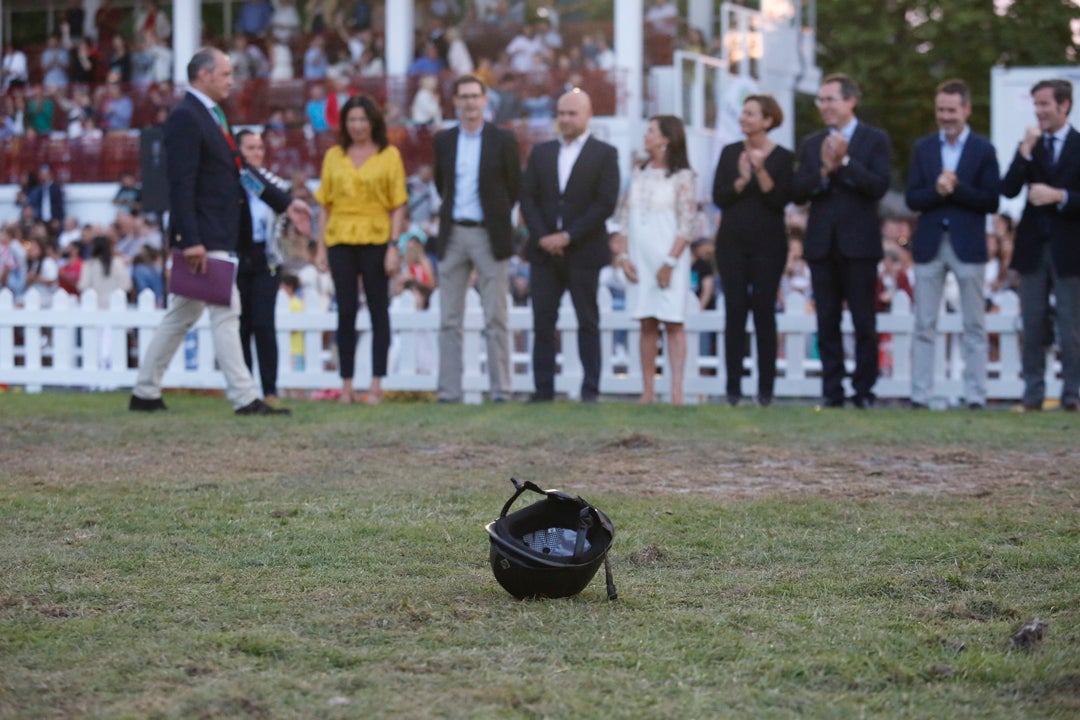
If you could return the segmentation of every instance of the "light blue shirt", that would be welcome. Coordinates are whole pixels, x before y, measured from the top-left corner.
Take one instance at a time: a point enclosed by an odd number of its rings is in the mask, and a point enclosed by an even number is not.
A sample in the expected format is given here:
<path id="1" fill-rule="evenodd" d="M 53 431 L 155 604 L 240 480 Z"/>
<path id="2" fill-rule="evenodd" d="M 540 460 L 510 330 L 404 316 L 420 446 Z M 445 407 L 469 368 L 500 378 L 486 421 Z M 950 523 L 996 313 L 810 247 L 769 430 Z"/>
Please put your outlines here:
<path id="1" fill-rule="evenodd" d="M 853 117 L 851 121 L 841 128 L 832 128 L 831 132 L 839 132 L 850 145 L 851 140 L 858 124 L 858 117 Z"/>
<path id="2" fill-rule="evenodd" d="M 954 143 L 949 143 L 944 132 L 940 132 L 939 136 L 941 144 L 941 157 L 943 170 L 944 169 L 955 173 L 966 142 L 970 134 L 970 127 L 966 125 L 964 129 L 960 134 Z"/>
<path id="3" fill-rule="evenodd" d="M 482 222 L 484 217 L 479 195 L 479 171 L 482 142 L 483 125 L 474 133 L 468 133 L 463 127 L 459 127 L 455 173 L 455 195 L 452 218 L 459 220 L 471 220 Z"/>
<path id="4" fill-rule="evenodd" d="M 248 203 L 252 221 L 252 242 L 257 243 L 264 243 L 268 240 L 270 231 L 275 219 L 275 214 L 272 208 L 259 198 L 247 191 Z"/>

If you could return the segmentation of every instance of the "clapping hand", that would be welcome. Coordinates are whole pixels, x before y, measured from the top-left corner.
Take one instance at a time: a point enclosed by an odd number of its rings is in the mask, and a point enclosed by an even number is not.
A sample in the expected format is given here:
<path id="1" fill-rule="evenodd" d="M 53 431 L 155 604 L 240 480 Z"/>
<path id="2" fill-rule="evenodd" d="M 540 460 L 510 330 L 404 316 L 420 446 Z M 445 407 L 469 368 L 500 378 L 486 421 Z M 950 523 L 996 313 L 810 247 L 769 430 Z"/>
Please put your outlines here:
<path id="1" fill-rule="evenodd" d="M 767 154 L 763 148 L 748 148 L 745 152 L 749 160 L 751 172 L 756 172 L 763 167 Z"/>
<path id="2" fill-rule="evenodd" d="M 823 177 L 830 175 L 838 169 L 841 160 L 846 149 L 846 141 L 844 141 L 843 136 L 837 133 L 829 133 L 825 138 L 822 144 L 820 156 L 821 156 L 821 173 Z M 843 143 L 845 150 L 838 154 L 837 148 L 839 143 Z"/>
<path id="3" fill-rule="evenodd" d="M 748 150 L 743 150 L 740 154 L 738 160 L 738 166 L 739 178 L 748 183 L 750 181 L 753 171 L 753 165 L 750 153 Z"/>
<path id="4" fill-rule="evenodd" d="M 938 194 L 944 197 L 952 194 L 955 190 L 958 183 L 958 177 L 954 171 L 946 170 L 942 170 L 936 181 L 935 187 Z"/>

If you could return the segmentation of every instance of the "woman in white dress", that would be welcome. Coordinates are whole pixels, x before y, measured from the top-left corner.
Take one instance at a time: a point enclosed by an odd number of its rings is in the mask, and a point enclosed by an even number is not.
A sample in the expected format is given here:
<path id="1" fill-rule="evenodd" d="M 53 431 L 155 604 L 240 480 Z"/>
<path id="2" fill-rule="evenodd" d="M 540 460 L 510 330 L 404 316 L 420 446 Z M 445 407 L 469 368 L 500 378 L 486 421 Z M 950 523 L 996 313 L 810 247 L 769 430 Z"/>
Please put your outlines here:
<path id="1" fill-rule="evenodd" d="M 696 176 L 688 164 L 684 124 L 676 116 L 661 115 L 651 118 L 643 140 L 648 159 L 633 169 L 629 188 L 622 200 L 618 216 L 623 233 L 615 236 L 612 245 L 622 250 L 614 263 L 624 271 L 628 280 L 636 286 L 636 299 L 630 307 L 634 318 L 641 321 L 640 345 L 643 386 L 641 402 L 650 404 L 655 398 L 656 357 L 662 324 L 666 335 L 665 352 L 670 375 L 671 403 L 682 404 L 687 346 L 684 324 L 690 288 L 690 245 L 696 209 Z"/>

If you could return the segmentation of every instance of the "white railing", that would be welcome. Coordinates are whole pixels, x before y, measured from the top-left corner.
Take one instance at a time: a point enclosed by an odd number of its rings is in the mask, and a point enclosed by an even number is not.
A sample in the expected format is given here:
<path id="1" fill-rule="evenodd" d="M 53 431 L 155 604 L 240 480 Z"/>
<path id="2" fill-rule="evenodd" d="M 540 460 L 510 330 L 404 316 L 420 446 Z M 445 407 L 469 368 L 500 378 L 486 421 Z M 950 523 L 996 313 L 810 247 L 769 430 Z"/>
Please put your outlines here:
<path id="1" fill-rule="evenodd" d="M 118 290 L 105 310 L 98 309 L 95 293 L 86 291 L 80 300 L 60 291 L 44 309 L 35 290 L 28 293 L 22 306 L 15 306 L 10 291 L 0 291 L 0 385 L 22 386 L 32 392 L 47 388 L 120 388 L 134 385 L 138 364 L 164 311 L 155 307 L 152 293 L 145 290 L 132 307 Z M 285 295 L 278 296 L 279 389 L 284 390 L 315 390 L 339 387 L 333 344 L 336 314 L 316 309 L 290 313 Z M 395 300 L 390 313 L 393 335 L 389 373 L 383 384 L 387 390 L 435 391 L 437 370 L 438 292 L 427 311 L 412 309 L 406 295 Z M 778 315 L 780 342 L 775 396 L 812 399 L 820 396 L 820 361 L 813 356 L 816 319 L 798 294 L 788 297 L 786 310 Z M 724 315 L 722 311 L 692 311 L 687 320 L 688 354 L 685 392 L 689 402 L 698 402 L 727 395 L 723 346 Z M 601 290 L 602 375 L 601 390 L 605 395 L 634 396 L 640 392 L 639 329 L 627 310 L 613 310 L 609 292 Z M 899 293 L 891 312 L 878 315 L 884 372 L 874 388 L 880 398 L 907 398 L 910 392 L 913 315 L 906 295 Z M 1023 387 L 1020 371 L 1019 314 L 1014 300 L 986 320 L 997 353 L 990 363 L 989 396 L 997 400 L 1020 399 Z M 209 318 L 204 314 L 167 370 L 163 384 L 168 388 L 223 389 L 224 377 L 215 370 Z M 939 317 L 935 390 L 942 404 L 957 404 L 962 397 L 961 317 L 945 312 Z M 477 293 L 470 291 L 465 320 L 464 355 L 464 387 L 467 402 L 479 403 L 488 385 L 482 336 L 484 323 Z M 555 390 L 575 399 L 579 394 L 582 372 L 576 349 L 576 318 L 568 296 L 564 296 L 558 324 L 561 341 Z M 511 307 L 512 387 L 518 394 L 532 391 L 532 315 L 529 307 Z M 358 315 L 357 387 L 365 387 L 370 379 L 371 328 L 366 312 Z M 756 395 L 756 358 L 748 357 L 742 387 L 745 397 Z M 303 333 L 303 370 L 295 369 L 290 356 L 290 333 Z M 1051 356 L 1047 373 L 1047 393 L 1050 398 L 1061 392 L 1057 361 Z M 713 334 L 718 354 L 701 352 L 700 336 Z M 844 313 L 845 345 L 850 348 L 852 324 Z M 667 376 L 663 372 L 656 387 L 663 397 L 668 394 Z M 100 358 L 104 355 L 113 358 L 109 367 Z"/>

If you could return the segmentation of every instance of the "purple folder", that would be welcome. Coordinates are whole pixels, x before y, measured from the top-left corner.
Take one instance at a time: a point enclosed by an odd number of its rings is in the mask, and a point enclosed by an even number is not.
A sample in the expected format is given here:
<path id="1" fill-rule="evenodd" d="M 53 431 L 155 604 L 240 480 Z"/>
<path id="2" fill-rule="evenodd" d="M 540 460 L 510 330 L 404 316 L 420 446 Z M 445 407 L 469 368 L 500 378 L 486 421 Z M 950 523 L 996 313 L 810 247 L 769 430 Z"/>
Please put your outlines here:
<path id="1" fill-rule="evenodd" d="M 182 249 L 174 249 L 172 256 L 172 266 L 168 292 L 192 299 L 199 300 L 212 304 L 227 306 L 231 304 L 232 292 L 237 272 L 237 264 L 236 260 L 213 257 L 207 257 L 206 273 L 194 274 L 186 265 Z"/>

